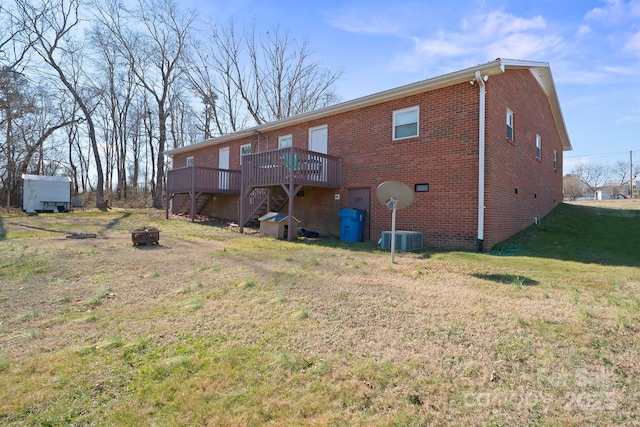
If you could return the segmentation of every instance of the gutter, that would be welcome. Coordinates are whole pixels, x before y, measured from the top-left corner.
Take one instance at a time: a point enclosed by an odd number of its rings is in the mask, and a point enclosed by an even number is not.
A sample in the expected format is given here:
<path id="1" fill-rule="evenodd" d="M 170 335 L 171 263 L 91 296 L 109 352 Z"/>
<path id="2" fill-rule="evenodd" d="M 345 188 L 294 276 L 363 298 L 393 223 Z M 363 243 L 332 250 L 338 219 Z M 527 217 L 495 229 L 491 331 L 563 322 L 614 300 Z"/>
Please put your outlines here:
<path id="1" fill-rule="evenodd" d="M 482 76 L 478 69 L 475 73 L 475 79 L 470 82 L 471 84 L 478 83 L 479 89 L 479 151 L 478 187 L 478 198 L 477 251 L 479 252 L 483 251 L 484 229 L 485 203 L 485 114 L 485 100 L 486 92 L 485 81 L 488 80 L 488 75 Z"/>

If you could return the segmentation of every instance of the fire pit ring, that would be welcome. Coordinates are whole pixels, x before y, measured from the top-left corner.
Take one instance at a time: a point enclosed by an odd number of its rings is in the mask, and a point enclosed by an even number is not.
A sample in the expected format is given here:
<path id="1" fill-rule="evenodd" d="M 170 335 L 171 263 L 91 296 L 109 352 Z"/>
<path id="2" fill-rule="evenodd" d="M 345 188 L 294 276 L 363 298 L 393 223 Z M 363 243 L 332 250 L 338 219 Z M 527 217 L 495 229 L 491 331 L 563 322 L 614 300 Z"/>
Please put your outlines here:
<path id="1" fill-rule="evenodd" d="M 134 229 L 130 231 L 132 239 L 133 244 L 135 245 L 154 244 L 158 244 L 160 231 L 157 227 L 149 227 L 145 225 L 145 226 Z"/>

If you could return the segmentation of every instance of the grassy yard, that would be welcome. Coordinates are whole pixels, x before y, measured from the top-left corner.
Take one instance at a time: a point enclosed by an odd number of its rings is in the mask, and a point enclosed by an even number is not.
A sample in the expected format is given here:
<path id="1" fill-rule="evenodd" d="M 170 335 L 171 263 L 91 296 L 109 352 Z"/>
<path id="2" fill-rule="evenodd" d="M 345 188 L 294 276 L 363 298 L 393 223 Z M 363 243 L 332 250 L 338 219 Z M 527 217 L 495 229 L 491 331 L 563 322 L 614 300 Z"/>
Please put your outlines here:
<path id="1" fill-rule="evenodd" d="M 147 210 L 0 216 L 0 425 L 95 425 L 250 426 L 353 425 L 406 426 L 449 425 L 513 426 L 640 425 L 640 201 L 561 205 L 543 221 L 487 253 L 428 251 L 398 254 L 392 266 L 389 254 L 369 243 L 351 244 L 330 239 L 279 241 L 208 224 L 163 219 L 164 212 Z M 160 245 L 133 247 L 128 230 L 147 224 L 161 228 Z M 73 239 L 48 230 L 97 234 L 97 239 Z"/>

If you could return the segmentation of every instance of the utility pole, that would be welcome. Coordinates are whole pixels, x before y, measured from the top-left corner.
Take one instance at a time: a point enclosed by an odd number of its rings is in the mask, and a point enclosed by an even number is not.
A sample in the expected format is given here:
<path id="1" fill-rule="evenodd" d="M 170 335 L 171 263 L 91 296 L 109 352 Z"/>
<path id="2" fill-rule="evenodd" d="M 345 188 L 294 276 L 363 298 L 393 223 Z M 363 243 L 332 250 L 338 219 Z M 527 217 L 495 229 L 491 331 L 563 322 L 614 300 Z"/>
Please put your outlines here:
<path id="1" fill-rule="evenodd" d="M 632 154 L 632 150 L 630 150 L 630 198 L 633 199 L 633 175 L 633 169 Z"/>

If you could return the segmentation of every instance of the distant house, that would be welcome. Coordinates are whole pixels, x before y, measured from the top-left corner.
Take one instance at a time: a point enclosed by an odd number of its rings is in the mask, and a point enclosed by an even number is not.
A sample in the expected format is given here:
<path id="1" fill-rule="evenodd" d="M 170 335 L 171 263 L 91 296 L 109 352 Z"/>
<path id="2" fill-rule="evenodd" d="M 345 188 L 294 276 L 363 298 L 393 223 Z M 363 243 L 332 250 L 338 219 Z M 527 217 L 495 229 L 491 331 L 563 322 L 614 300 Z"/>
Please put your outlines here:
<path id="1" fill-rule="evenodd" d="M 616 186 L 604 186 L 595 191 L 593 199 L 597 200 L 620 199 L 625 199 L 630 197 L 630 189 L 626 186 L 614 185 Z"/>
<path id="2" fill-rule="evenodd" d="M 571 147 L 548 62 L 497 59 L 491 62 L 299 115 L 168 151 L 174 165 L 167 175 L 167 209 L 175 213 L 200 214 L 235 219 L 241 227 L 268 211 L 280 211 L 300 219 L 303 227 L 328 235 L 340 235 L 339 208 L 350 207 L 366 211 L 363 234 L 365 240 L 377 241 L 383 231 L 390 229 L 391 211 L 376 200 L 375 192 L 378 185 L 387 180 L 402 181 L 414 189 L 414 204 L 397 212 L 397 229 L 423 232 L 425 246 L 484 250 L 538 221 L 562 201 L 562 172 L 563 152 Z M 294 226 L 288 225 L 289 239 L 293 238 Z"/>

